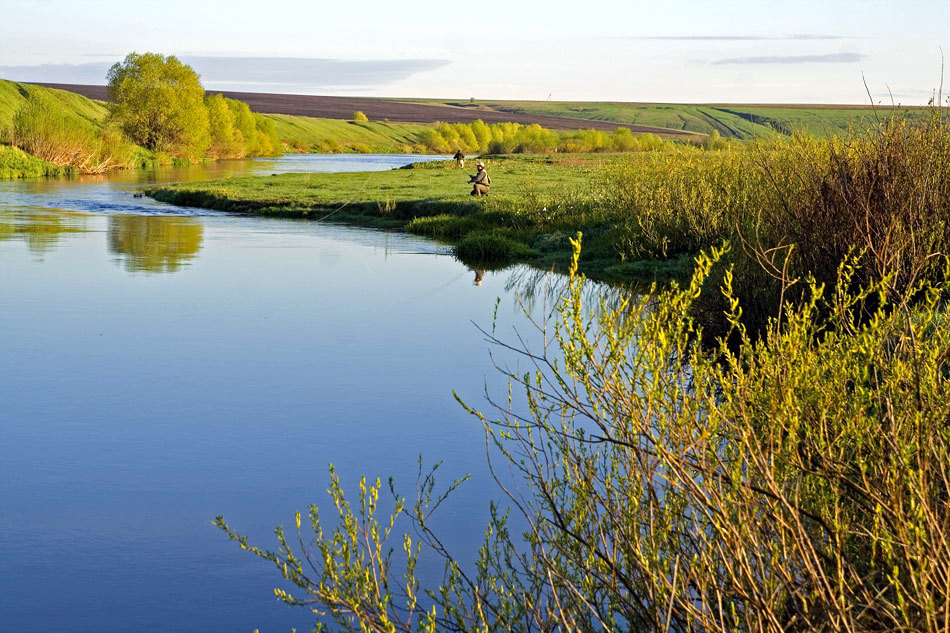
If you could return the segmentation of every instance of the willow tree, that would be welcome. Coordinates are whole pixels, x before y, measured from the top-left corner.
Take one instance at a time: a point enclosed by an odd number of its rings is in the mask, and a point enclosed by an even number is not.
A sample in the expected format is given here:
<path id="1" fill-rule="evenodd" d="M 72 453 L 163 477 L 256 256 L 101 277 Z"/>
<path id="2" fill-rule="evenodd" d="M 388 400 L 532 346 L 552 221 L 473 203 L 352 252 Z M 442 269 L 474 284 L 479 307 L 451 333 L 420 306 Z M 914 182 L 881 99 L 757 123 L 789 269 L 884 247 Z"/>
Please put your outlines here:
<path id="1" fill-rule="evenodd" d="M 204 89 L 196 72 L 175 57 L 151 53 L 139 54 L 132 52 L 123 61 L 112 66 L 107 76 L 112 115 L 131 139 L 153 151 L 166 152 L 175 156 L 197 158 L 203 156 L 210 144 L 208 113 L 204 103 Z"/>

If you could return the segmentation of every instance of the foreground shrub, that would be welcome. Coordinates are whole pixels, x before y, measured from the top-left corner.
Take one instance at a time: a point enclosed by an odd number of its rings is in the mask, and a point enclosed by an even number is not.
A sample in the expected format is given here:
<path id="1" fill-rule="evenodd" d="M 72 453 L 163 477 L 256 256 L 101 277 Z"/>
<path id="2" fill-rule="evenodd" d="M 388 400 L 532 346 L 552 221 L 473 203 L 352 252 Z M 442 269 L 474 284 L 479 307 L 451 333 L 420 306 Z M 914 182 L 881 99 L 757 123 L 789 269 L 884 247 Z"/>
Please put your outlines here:
<path id="1" fill-rule="evenodd" d="M 380 483 L 360 482 L 359 503 L 351 506 L 334 474 L 330 490 L 340 526 L 326 531 L 318 508 L 311 506 L 307 531 L 296 515 L 297 544 L 292 546 L 280 527 L 276 553 L 252 546 L 218 517 L 215 523 L 244 548 L 271 562 L 301 593 L 274 592 L 286 602 L 329 614 L 342 630 L 387 631 L 820 631 L 946 631 L 950 572 L 950 476 L 950 331 L 942 287 L 919 282 L 897 297 L 887 292 L 891 279 L 856 288 L 857 268 L 841 265 L 834 288 L 810 283 L 806 302 L 789 306 L 763 339 L 754 340 L 745 333 L 727 274 L 723 289 L 740 346 L 706 340 L 690 315 L 713 261 L 702 257 L 691 285 L 646 299 L 592 308 L 584 304 L 584 280 L 572 273 L 569 288 L 554 317 L 535 324 L 554 345 L 532 349 L 491 337 L 502 355 L 514 349 L 537 373 L 497 366 L 524 395 L 524 405 L 502 393 L 493 419 L 469 407 L 520 484 L 503 489 L 528 526 L 522 541 L 510 533 L 504 513 L 496 508 L 473 567 L 463 569 L 431 528 L 431 515 L 443 500 L 432 475 L 421 476 L 415 504 L 396 495 L 394 513 L 381 520 L 376 516 Z M 422 554 L 447 558 L 442 585 L 424 589 L 414 571 Z M 403 561 L 394 564 L 388 542 L 399 520 L 414 527 L 402 540 Z M 944 261 L 941 283 L 950 282 L 950 269 Z"/>

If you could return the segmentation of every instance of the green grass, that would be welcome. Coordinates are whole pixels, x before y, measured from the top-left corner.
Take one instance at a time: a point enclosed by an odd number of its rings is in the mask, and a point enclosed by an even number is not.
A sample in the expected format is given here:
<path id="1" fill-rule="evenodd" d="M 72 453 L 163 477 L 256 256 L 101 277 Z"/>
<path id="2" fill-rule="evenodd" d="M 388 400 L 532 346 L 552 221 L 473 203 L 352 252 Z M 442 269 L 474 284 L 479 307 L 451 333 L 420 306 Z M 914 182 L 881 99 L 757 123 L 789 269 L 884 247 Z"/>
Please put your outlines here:
<path id="1" fill-rule="evenodd" d="M 751 139 L 802 132 L 818 136 L 841 135 L 850 134 L 852 130 L 862 131 L 874 125 L 879 117 L 887 117 L 891 112 L 890 108 L 873 109 L 867 106 L 826 105 L 685 104 L 634 103 L 612 102 L 480 101 L 473 105 L 464 101 L 436 100 L 441 103 L 466 107 L 482 107 L 494 111 L 559 116 L 580 119 L 652 126 L 707 134 L 717 129 L 724 138 Z M 927 108 L 912 108 L 897 109 L 898 116 L 919 120 L 927 116 Z"/>
<path id="2" fill-rule="evenodd" d="M 13 179 L 47 177 L 58 177 L 72 174 L 75 170 L 58 166 L 35 157 L 15 147 L 0 144 L 0 179 Z"/>
<path id="3" fill-rule="evenodd" d="M 58 102 L 75 117 L 84 120 L 99 129 L 109 112 L 104 104 L 89 99 L 75 93 L 38 86 L 30 84 L 5 80 L 0 79 L 0 130 L 8 130 L 12 124 L 15 113 L 33 94 L 41 94 Z"/>

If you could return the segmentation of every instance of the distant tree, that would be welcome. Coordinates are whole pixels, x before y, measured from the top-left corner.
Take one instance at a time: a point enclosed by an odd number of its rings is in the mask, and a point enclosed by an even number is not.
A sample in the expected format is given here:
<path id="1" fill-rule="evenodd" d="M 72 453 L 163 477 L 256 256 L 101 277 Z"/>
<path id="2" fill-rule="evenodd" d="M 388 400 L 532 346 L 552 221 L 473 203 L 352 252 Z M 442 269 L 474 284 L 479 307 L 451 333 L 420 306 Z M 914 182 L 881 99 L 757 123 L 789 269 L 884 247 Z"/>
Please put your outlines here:
<path id="1" fill-rule="evenodd" d="M 352 121 L 357 122 L 364 122 L 368 121 L 368 117 L 361 111 L 355 111 L 352 116 Z"/>
<path id="2" fill-rule="evenodd" d="M 112 66 L 107 76 L 112 115 L 131 139 L 152 150 L 166 152 L 177 156 L 202 157 L 210 145 L 208 112 L 204 102 L 204 90 L 195 71 L 174 57 L 151 53 L 140 54 L 130 53 L 123 61 Z"/>
<path id="3" fill-rule="evenodd" d="M 721 138 L 719 131 L 714 128 L 705 140 L 704 145 L 705 148 L 711 150 L 716 150 L 728 148 L 728 142 Z"/>

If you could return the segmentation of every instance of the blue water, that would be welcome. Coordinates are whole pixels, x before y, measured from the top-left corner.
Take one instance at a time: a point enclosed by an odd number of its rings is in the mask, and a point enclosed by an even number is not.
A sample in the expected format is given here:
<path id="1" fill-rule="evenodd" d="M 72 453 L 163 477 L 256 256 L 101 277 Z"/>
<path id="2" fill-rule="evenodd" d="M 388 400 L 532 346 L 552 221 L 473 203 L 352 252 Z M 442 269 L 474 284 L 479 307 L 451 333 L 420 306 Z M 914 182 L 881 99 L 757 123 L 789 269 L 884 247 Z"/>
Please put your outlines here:
<path id="1" fill-rule="evenodd" d="M 501 389 L 484 340 L 472 322 L 489 326 L 497 296 L 502 330 L 521 323 L 511 271 L 487 273 L 481 283 L 437 243 L 402 234 L 324 224 L 243 217 L 178 208 L 131 196 L 145 182 L 305 169 L 332 170 L 336 157 L 310 156 L 74 181 L 0 182 L 0 630 L 21 632 L 282 631 L 310 629 L 312 615 L 277 602 L 271 590 L 282 583 L 270 565 L 240 550 L 210 523 L 218 513 L 262 547 L 275 548 L 271 529 L 311 503 L 325 505 L 330 461 L 351 492 L 360 474 L 393 478 L 410 495 L 420 453 L 429 464 L 444 459 L 443 478 L 474 474 L 439 516 L 448 540 L 464 559 L 474 555 L 491 499 L 499 496 L 487 473 L 483 429 L 453 400 L 452 389 L 482 407 L 484 384 Z M 394 158 L 346 156 L 338 168 L 390 168 Z M 440 564 L 427 558 L 421 571 L 436 579 Z"/>

